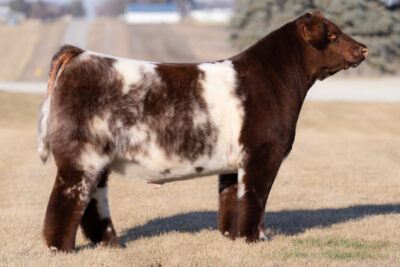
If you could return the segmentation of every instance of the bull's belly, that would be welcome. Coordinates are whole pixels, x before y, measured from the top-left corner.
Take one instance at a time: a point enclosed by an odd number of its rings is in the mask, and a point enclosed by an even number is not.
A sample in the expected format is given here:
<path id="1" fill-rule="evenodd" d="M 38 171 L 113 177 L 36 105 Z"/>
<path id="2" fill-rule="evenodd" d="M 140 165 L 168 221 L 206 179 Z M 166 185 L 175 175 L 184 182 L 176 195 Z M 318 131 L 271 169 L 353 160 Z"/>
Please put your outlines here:
<path id="1" fill-rule="evenodd" d="M 223 160 L 212 159 L 208 160 L 202 160 L 192 163 L 179 160 L 173 160 L 165 162 L 149 161 L 134 162 L 124 159 L 118 159 L 112 165 L 112 170 L 117 172 L 129 179 L 152 183 L 163 183 L 189 179 L 206 176 L 221 174 L 236 173 L 238 168 L 235 164 L 228 164 L 230 163 Z"/>

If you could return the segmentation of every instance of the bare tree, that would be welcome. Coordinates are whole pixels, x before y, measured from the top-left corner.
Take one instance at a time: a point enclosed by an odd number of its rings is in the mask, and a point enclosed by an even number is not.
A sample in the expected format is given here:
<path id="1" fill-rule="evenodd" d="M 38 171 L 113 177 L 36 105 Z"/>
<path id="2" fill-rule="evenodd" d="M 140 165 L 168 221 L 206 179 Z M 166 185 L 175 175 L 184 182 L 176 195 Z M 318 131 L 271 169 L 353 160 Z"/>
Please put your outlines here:
<path id="1" fill-rule="evenodd" d="M 102 4 L 96 7 L 96 13 L 101 16 L 116 16 L 120 14 L 124 13 L 126 5 L 129 3 L 129 0 L 107 0 L 103 2 L 102 3 Z"/>

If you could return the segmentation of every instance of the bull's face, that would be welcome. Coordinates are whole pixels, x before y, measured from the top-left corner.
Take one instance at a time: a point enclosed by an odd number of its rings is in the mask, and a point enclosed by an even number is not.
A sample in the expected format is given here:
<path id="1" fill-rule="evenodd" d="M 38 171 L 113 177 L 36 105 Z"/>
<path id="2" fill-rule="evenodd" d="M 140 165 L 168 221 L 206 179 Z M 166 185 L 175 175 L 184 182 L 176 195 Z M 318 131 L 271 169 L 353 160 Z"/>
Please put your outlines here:
<path id="1" fill-rule="evenodd" d="M 347 69 L 350 67 L 356 67 L 368 56 L 368 50 L 365 45 L 356 41 L 341 31 L 339 27 L 324 17 L 320 11 L 312 11 L 300 17 L 296 20 L 299 34 L 306 43 L 307 49 L 307 58 L 315 69 L 311 70 L 316 76 L 316 78 L 321 80 L 343 69 Z"/>

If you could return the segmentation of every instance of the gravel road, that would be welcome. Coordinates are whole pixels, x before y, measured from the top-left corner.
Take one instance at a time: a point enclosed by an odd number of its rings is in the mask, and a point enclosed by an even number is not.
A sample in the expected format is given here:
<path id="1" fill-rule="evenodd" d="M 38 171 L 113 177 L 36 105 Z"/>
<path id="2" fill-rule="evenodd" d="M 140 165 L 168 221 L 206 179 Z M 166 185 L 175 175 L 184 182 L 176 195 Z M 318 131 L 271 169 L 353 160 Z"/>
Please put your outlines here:
<path id="1" fill-rule="evenodd" d="M 373 79 L 367 78 L 348 78 L 334 79 L 318 82 L 311 88 L 307 96 L 307 100 L 328 101 L 361 102 L 400 102 L 400 78 L 394 77 L 386 77 Z M 0 91 L 6 91 L 26 93 L 37 93 L 44 94 L 46 90 L 46 83 L 42 82 L 0 82 Z"/>

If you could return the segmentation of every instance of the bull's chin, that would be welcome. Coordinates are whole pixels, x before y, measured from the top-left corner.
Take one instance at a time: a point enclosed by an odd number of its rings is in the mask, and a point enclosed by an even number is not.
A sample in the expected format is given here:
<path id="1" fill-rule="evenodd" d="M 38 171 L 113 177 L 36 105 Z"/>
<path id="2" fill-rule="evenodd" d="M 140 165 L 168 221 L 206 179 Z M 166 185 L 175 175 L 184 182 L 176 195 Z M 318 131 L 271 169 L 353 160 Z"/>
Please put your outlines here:
<path id="1" fill-rule="evenodd" d="M 350 61 L 345 64 L 346 67 L 343 69 L 347 69 L 351 67 L 351 68 L 355 68 L 359 66 L 363 61 L 364 59 L 359 60 L 361 61 Z"/>
<path id="2" fill-rule="evenodd" d="M 344 68 L 340 68 L 330 69 L 324 68 L 322 69 L 321 69 L 317 76 L 317 79 L 322 81 L 323 80 L 335 74 Z"/>
<path id="3" fill-rule="evenodd" d="M 349 67 L 355 68 L 359 66 L 360 65 L 362 61 L 358 61 L 360 62 L 351 62 L 347 63 L 349 64 Z"/>
<path id="4" fill-rule="evenodd" d="M 318 81 L 319 80 L 323 80 L 333 75 L 342 70 L 346 70 L 350 68 L 355 68 L 359 66 L 361 64 L 362 60 L 358 62 L 348 62 L 343 65 L 339 66 L 336 66 L 331 68 L 327 68 L 325 67 L 320 70 L 317 76 Z"/>

